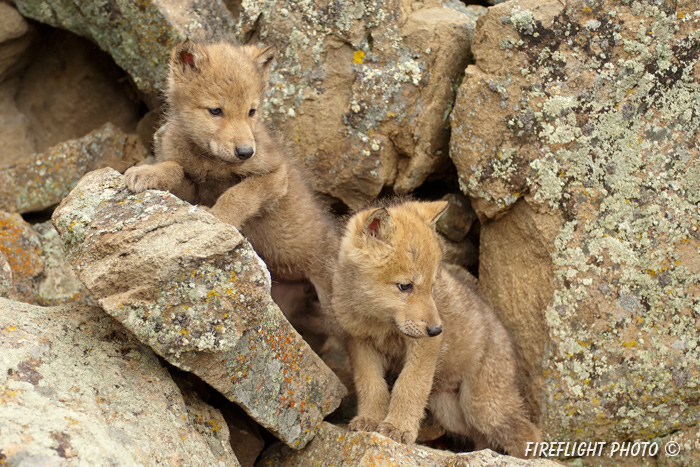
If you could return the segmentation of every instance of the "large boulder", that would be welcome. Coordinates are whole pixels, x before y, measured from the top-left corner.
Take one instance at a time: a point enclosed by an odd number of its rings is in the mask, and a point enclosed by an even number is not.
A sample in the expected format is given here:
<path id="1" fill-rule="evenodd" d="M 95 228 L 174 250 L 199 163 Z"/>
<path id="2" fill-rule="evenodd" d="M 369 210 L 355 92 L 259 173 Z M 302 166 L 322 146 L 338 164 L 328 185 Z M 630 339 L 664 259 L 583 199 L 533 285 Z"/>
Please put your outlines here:
<path id="1" fill-rule="evenodd" d="M 16 6 L 23 15 L 43 23 L 67 30 L 89 39 L 111 55 L 119 66 L 128 72 L 140 90 L 155 96 L 163 89 L 170 51 L 175 44 L 185 39 L 232 38 L 234 27 L 233 19 L 221 0 L 188 0 L 184 1 L 168 0 L 148 0 L 137 4 L 121 0 L 61 0 L 57 1 L 39 0 L 15 0 Z"/>
<path id="2" fill-rule="evenodd" d="M 280 2 L 241 1 L 238 32 L 241 40 L 259 40 L 276 46 L 278 51 L 271 75 L 271 83 L 265 113 L 286 136 L 311 173 L 314 189 L 339 198 L 353 209 L 376 197 L 384 187 L 392 187 L 397 193 L 405 193 L 421 185 L 429 174 L 446 165 L 449 128 L 447 119 L 454 100 L 454 89 L 470 56 L 470 46 L 474 23 L 468 15 L 444 6 L 439 0 L 420 2 L 400 0 L 345 2 L 301 2 L 287 0 Z"/>
<path id="3" fill-rule="evenodd" d="M 320 421 L 337 407 L 346 389 L 288 323 L 270 297 L 270 277 L 265 265 L 238 231 L 209 214 L 165 192 L 148 191 L 134 195 L 124 185 L 123 177 L 112 169 L 103 169 L 87 174 L 54 212 L 53 222 L 63 241 L 67 257 L 82 281 L 108 312 L 173 365 L 194 373 L 229 399 L 240 405 L 250 416 L 292 447 L 301 448 L 312 438 Z"/>
<path id="4" fill-rule="evenodd" d="M 83 137 L 65 142 L 52 147 L 42 153 L 35 154 L 7 167 L 0 168 L 0 210 L 23 213 L 43 210 L 60 202 L 69 192 L 86 172 L 100 167 L 112 167 L 122 171 L 145 157 L 145 150 L 136 138 L 123 132 L 110 123 L 106 124 Z"/>
<path id="5" fill-rule="evenodd" d="M 257 465 L 272 465 L 282 467 L 331 467 L 335 466 L 352 467 L 376 466 L 381 467 L 400 466 L 405 467 L 555 467 L 560 464 L 547 460 L 524 460 L 498 454 L 490 450 L 485 450 L 459 454 L 431 449 L 423 446 L 400 444 L 378 433 L 366 432 L 351 432 L 344 428 L 323 422 L 317 436 L 306 448 L 300 451 L 293 451 L 280 443 L 271 446 L 263 454 Z"/>
<path id="6" fill-rule="evenodd" d="M 700 164 L 698 103 L 700 99 L 700 6 L 697 2 L 513 0 L 493 7 L 478 23 L 473 46 L 476 64 L 467 68 L 452 117 L 451 156 L 459 172 L 461 185 L 481 219 L 480 285 L 513 333 L 527 372 L 532 410 L 540 415 L 540 424 L 549 440 L 648 440 L 677 432 L 696 433 L 699 421 L 700 346 L 697 339 L 700 311 Z M 700 443 L 691 435 L 684 438 L 696 457 Z"/>
<path id="7" fill-rule="evenodd" d="M 99 309 L 82 306 L 38 307 L 0 298 L 0 464 L 43 466 L 107 465 L 129 467 L 136 465 L 238 466 L 229 444 L 227 431 L 197 423 L 189 415 L 198 406 L 186 404 L 179 389 L 153 352 L 141 344 L 118 323 Z M 220 413 L 210 408 L 212 418 L 223 420 Z M 212 438 L 219 439 L 214 451 L 207 441 Z"/>

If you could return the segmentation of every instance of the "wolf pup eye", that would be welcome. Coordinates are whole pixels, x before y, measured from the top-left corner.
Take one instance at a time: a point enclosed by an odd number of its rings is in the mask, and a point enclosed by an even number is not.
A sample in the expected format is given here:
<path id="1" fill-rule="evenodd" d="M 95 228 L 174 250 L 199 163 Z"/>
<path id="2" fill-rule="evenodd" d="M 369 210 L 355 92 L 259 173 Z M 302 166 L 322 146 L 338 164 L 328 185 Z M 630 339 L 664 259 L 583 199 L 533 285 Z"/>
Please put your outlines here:
<path id="1" fill-rule="evenodd" d="M 256 109 L 252 108 L 254 109 L 250 109 L 249 113 L 249 117 L 253 117 L 255 115 L 256 111 Z"/>
<path id="2" fill-rule="evenodd" d="M 410 283 L 400 283 L 396 284 L 399 290 L 403 292 L 411 292 L 413 288 L 413 285 Z"/>
<path id="3" fill-rule="evenodd" d="M 216 116 L 220 116 L 222 113 L 222 109 L 220 108 L 209 108 L 208 110 L 211 115 Z"/>

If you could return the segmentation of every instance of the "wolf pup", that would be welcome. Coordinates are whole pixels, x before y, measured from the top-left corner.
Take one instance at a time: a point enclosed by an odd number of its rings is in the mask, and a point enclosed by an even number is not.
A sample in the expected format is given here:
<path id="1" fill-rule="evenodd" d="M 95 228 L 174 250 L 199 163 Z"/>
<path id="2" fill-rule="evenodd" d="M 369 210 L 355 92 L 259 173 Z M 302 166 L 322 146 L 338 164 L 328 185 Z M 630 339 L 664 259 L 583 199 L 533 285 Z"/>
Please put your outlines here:
<path id="1" fill-rule="evenodd" d="M 162 137 L 162 150 L 156 164 L 130 168 L 124 175 L 127 188 L 135 192 L 153 189 L 169 191 L 186 201 L 203 206 L 221 220 L 238 228 L 248 239 L 276 277 L 284 279 L 309 278 L 315 286 L 322 304 L 330 300 L 331 275 L 326 262 L 337 255 L 335 227 L 330 217 L 314 197 L 300 170 L 287 155 L 284 147 L 269 133 L 259 116 L 274 51 L 273 47 L 235 46 L 225 42 L 202 44 L 187 40 L 175 47 L 172 52 L 166 91 L 166 124 Z"/>
<path id="2" fill-rule="evenodd" d="M 332 307 L 337 324 L 342 329 L 352 364 L 358 401 L 358 414 L 350 423 L 351 430 L 376 431 L 400 442 L 414 443 L 426 405 L 440 425 L 448 431 L 468 436 L 481 448 L 488 447 L 504 450 L 513 456 L 524 457 L 527 442 L 540 440 L 539 429 L 529 420 L 516 380 L 516 359 L 510 337 L 492 309 L 480 298 L 475 289 L 476 279 L 462 268 L 442 264 L 441 245 L 433 226 L 448 202 L 410 202 L 363 210 L 351 217 L 341 242 L 333 283 Z M 386 377 L 397 377 L 390 392 Z"/>

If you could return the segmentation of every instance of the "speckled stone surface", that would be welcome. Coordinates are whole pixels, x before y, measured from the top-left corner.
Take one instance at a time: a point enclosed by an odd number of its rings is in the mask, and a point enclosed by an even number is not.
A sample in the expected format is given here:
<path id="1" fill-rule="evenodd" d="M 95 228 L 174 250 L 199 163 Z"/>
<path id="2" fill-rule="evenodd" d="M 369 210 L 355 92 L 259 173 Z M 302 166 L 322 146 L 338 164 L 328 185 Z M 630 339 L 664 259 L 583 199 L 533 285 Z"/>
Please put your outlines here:
<path id="1" fill-rule="evenodd" d="M 471 16 L 444 6 L 441 1 L 375 0 L 348 2 L 297 0 L 245 0 L 241 2 L 237 33 L 242 41 L 252 38 L 276 46 L 277 51 L 264 113 L 285 136 L 296 154 L 309 170 L 314 189 L 338 197 L 354 209 L 375 198 L 386 185 L 404 194 L 420 185 L 432 171 L 447 164 L 448 116 L 452 106 L 457 82 L 470 56 L 470 46 L 475 16 L 482 12 L 471 8 Z"/>
<path id="2" fill-rule="evenodd" d="M 102 169 L 86 175 L 55 211 L 52 220 L 62 238 L 67 256 L 82 281 L 99 300 L 104 309 L 127 327 L 141 340 L 174 365 L 196 374 L 213 387 L 246 410 L 250 416 L 292 447 L 300 448 L 310 440 L 323 417 L 337 407 L 346 389 L 288 323 L 270 297 L 270 276 L 264 264 L 236 229 L 219 221 L 208 213 L 182 201 L 169 193 L 152 191 L 134 194 L 125 188 L 122 175 L 110 169 Z"/>
<path id="3" fill-rule="evenodd" d="M 559 440 L 616 440 L 664 438 L 679 430 L 696 434 L 700 415 L 700 346 L 697 341 L 700 316 L 700 152 L 697 142 L 700 129 L 700 3 L 688 1 L 512 1 L 490 8 L 476 29 L 473 50 L 477 63 L 467 68 L 452 118 L 451 156 L 458 169 L 462 188 L 472 199 L 482 222 L 480 284 L 491 302 L 501 311 L 527 361 L 534 407 L 541 411 L 541 425 L 548 438 Z M 698 463 L 699 438 L 687 437 L 686 441 Z"/>
<path id="4" fill-rule="evenodd" d="M 205 465 L 222 467 L 239 465 L 232 452 L 227 437 L 211 433 L 216 428 L 190 419 L 188 415 L 196 406 L 189 410 L 178 388 L 152 351 L 141 344 L 118 323 L 98 308 L 70 305 L 55 307 L 38 307 L 0 298 L 0 465 L 15 466 L 138 466 L 174 465 L 197 467 Z M 216 455 L 210 448 L 206 437 L 219 439 Z"/>
<path id="5" fill-rule="evenodd" d="M 57 1 L 37 0 L 15 0 L 15 4 L 23 15 L 46 24 L 68 30 L 91 40 L 112 56 L 117 64 L 129 73 L 140 90 L 156 96 L 163 88 L 171 49 L 177 43 L 188 37 L 194 39 L 221 38 L 233 38 L 234 24 L 229 12 L 220 0 L 148 0 L 135 3 L 127 0 L 61 0 Z"/>
<path id="6" fill-rule="evenodd" d="M 363 432 L 351 432 L 341 427 L 324 422 L 321 427 L 317 436 L 305 449 L 295 452 L 279 443 L 268 448 L 256 464 L 257 467 L 420 467 L 528 467 L 555 467 L 560 464 L 547 460 L 524 460 L 498 454 L 490 450 L 485 450 L 468 453 L 457 454 L 445 451 L 441 451 L 417 445 L 406 445 L 398 443 L 377 433 Z"/>
<path id="7" fill-rule="evenodd" d="M 52 147 L 48 151 L 34 155 L 8 167 L 0 168 L 0 210 L 23 213 L 43 210 L 60 202 L 70 191 L 86 172 L 100 167 L 111 166 L 123 170 L 133 163 L 145 156 L 144 151 L 135 140 L 111 124 L 108 123 L 81 138 L 70 140 Z"/>

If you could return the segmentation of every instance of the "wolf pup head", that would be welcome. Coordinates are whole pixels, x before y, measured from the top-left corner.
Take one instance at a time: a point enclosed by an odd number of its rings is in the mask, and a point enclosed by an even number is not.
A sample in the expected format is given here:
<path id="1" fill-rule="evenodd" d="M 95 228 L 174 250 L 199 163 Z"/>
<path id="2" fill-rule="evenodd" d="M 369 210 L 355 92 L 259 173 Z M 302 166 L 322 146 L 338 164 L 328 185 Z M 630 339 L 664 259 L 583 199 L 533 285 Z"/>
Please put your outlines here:
<path id="1" fill-rule="evenodd" d="M 212 158 L 228 163 L 239 163 L 253 157 L 256 151 L 255 130 L 257 125 L 262 125 L 259 115 L 274 53 L 274 47 L 238 46 L 223 42 L 207 44 L 196 43 L 188 39 L 175 47 L 172 51 L 166 93 L 168 105 L 169 119 L 179 132 L 188 136 L 189 140 L 206 158 Z"/>
<path id="2" fill-rule="evenodd" d="M 393 324 L 406 336 L 417 338 L 435 336 L 442 332 L 442 324 L 433 297 L 432 290 L 437 278 L 442 251 L 434 226 L 437 219 L 447 206 L 446 201 L 430 202 L 409 201 L 392 206 L 361 211 L 350 219 L 342 243 L 334 284 L 334 294 L 337 286 L 345 299 L 354 301 L 358 306 L 338 308 L 351 309 L 378 323 Z"/>

